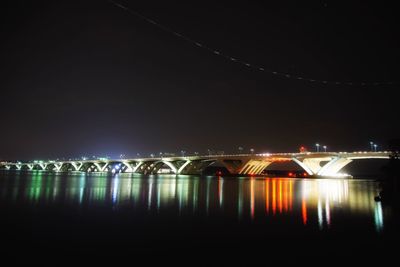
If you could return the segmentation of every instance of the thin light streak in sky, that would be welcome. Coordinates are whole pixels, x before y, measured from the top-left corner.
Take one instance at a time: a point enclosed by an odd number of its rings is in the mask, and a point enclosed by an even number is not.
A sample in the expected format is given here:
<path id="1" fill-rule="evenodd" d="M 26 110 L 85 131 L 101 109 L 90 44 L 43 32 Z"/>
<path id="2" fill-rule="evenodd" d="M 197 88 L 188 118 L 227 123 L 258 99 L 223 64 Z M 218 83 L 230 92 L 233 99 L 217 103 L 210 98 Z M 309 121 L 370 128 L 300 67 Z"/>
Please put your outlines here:
<path id="1" fill-rule="evenodd" d="M 190 43 L 199 48 L 207 50 L 217 56 L 222 57 L 232 62 L 234 62 L 255 70 L 269 73 L 273 75 L 288 79 L 306 81 L 312 83 L 317 83 L 326 85 L 329 84 L 334 85 L 357 86 L 374 86 L 387 85 L 385 86 L 396 85 L 400 83 L 396 81 L 378 81 L 370 82 L 362 81 L 364 82 L 346 81 L 330 81 L 311 78 L 302 77 L 297 75 L 288 73 L 275 71 L 258 65 L 252 64 L 244 60 L 239 59 L 223 53 L 218 49 L 211 48 L 198 41 L 192 39 L 188 37 L 145 16 L 119 3 L 112 0 L 107 0 L 111 3 L 117 7 L 122 9 L 137 17 L 138 17 L 155 26 L 184 40 Z"/>

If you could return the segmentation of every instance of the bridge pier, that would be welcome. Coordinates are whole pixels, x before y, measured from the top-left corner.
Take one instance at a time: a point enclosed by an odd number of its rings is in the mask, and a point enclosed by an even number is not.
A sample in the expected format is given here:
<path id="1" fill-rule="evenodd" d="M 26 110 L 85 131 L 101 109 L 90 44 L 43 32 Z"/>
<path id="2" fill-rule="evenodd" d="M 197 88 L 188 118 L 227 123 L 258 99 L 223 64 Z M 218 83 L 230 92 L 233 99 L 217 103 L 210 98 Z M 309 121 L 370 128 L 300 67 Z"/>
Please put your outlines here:
<path id="1" fill-rule="evenodd" d="M 302 161 L 296 158 L 292 158 L 292 160 L 305 170 L 308 174 L 309 175 L 313 175 L 315 174 L 311 168 L 309 168 L 309 166 Z"/>
<path id="2" fill-rule="evenodd" d="M 338 157 L 333 159 L 325 165 L 319 170 L 318 175 L 325 176 L 332 176 L 337 175 L 340 170 L 347 165 L 352 162 L 352 160 L 347 158 L 342 158 Z"/>
<path id="3" fill-rule="evenodd" d="M 240 170 L 238 173 L 238 174 L 251 175 L 257 175 L 261 174 L 262 171 L 267 168 L 267 166 L 271 164 L 272 162 L 273 161 L 259 160 L 248 160 Z"/>
<path id="4" fill-rule="evenodd" d="M 56 171 L 60 171 L 62 167 L 63 163 L 56 163 L 54 164 Z"/>
<path id="5" fill-rule="evenodd" d="M 302 161 L 296 158 L 291 159 L 302 167 L 309 175 L 316 176 L 334 176 L 338 175 L 339 171 L 348 164 L 352 162 L 352 159 L 336 156 L 337 157 L 321 158 L 306 158 Z M 321 166 L 321 162 L 329 161 L 325 165 Z"/>

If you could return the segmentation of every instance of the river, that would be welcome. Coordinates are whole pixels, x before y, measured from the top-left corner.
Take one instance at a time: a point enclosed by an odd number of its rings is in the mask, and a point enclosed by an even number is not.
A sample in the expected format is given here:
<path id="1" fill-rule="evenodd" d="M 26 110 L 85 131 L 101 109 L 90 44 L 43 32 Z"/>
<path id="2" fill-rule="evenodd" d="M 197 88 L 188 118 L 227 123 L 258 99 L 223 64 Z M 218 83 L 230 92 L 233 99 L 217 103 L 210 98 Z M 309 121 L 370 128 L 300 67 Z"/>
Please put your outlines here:
<path id="1" fill-rule="evenodd" d="M 17 245 L 22 254 L 41 251 L 49 251 L 53 254 L 67 251 L 77 255 L 111 251 L 135 255 L 189 253 L 202 250 L 238 252 L 247 255 L 252 252 L 267 251 L 281 253 L 285 249 L 289 255 L 291 250 L 308 252 L 304 246 L 309 247 L 310 252 L 325 249 L 346 249 L 365 251 L 386 248 L 394 239 L 396 229 L 391 206 L 373 201 L 379 190 L 379 184 L 373 180 L 351 179 L 309 179 L 246 177 L 226 177 L 124 174 L 114 175 L 102 174 L 2 171 L 0 175 L 0 213 L 1 217 L 0 232 L 4 242 Z"/>

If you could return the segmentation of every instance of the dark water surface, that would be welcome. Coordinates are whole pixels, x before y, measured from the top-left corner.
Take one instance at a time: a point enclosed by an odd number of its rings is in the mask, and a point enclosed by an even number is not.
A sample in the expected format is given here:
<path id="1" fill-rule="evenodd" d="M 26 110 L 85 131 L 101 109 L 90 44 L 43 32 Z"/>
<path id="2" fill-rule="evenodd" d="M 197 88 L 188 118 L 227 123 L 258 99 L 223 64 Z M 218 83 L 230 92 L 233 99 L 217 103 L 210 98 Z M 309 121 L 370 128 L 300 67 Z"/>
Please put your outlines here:
<path id="1" fill-rule="evenodd" d="M 397 240 L 397 227 L 392 206 L 373 201 L 379 189 L 379 184 L 371 180 L 343 179 L 318 179 L 203 177 L 166 175 L 146 176 L 135 174 L 124 174 L 113 176 L 102 174 L 57 174 L 38 171 L 28 172 L 12 172 L 2 171 L 0 175 L 0 231 L 2 242 L 7 247 L 2 249 L 3 256 L 19 255 L 15 259 L 27 260 L 33 257 L 43 261 L 43 257 L 57 256 L 58 260 L 84 257 L 98 261 L 113 258 L 147 259 L 150 263 L 159 256 L 179 263 L 179 259 L 189 258 L 181 262 L 190 265 L 187 260 L 211 262 L 211 258 L 218 258 L 221 262 L 248 263 L 260 260 L 301 261 L 314 259 L 318 254 L 328 260 L 337 260 L 345 255 L 367 261 L 374 259 L 383 260 L 392 255 L 388 251 Z"/>

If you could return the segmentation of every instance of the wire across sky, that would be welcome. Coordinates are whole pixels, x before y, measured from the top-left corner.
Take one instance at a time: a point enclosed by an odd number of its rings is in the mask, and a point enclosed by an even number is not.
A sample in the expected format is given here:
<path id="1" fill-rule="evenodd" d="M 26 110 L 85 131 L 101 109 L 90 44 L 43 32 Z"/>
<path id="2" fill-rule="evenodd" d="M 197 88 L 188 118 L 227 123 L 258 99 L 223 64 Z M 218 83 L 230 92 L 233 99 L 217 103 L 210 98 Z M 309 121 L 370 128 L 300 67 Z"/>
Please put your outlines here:
<path id="1" fill-rule="evenodd" d="M 305 77 L 289 73 L 281 72 L 270 69 L 264 66 L 252 64 L 246 61 L 221 52 L 221 50 L 212 48 L 200 42 L 190 38 L 174 30 L 159 23 L 154 20 L 139 13 L 119 3 L 112 0 L 107 0 L 115 6 L 126 11 L 131 14 L 159 28 L 164 31 L 174 35 L 179 38 L 197 47 L 208 51 L 216 56 L 222 57 L 229 61 L 260 72 L 268 73 L 274 76 L 282 77 L 282 78 L 326 85 L 349 86 L 383 86 L 397 85 L 400 83 L 396 81 L 377 81 L 371 82 L 361 81 L 340 81 L 324 80 L 312 78 Z"/>

